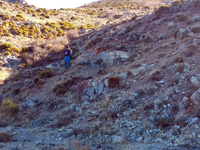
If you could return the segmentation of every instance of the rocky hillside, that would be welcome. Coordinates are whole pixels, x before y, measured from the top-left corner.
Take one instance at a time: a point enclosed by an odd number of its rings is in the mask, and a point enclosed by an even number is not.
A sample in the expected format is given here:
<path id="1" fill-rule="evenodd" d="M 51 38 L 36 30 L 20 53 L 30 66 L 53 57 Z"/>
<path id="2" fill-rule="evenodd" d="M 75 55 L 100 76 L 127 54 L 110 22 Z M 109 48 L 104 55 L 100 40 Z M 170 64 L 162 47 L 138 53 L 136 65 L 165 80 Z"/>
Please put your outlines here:
<path id="1" fill-rule="evenodd" d="M 158 3 L 148 3 L 144 1 L 128 5 L 123 1 L 125 5 L 112 3 L 114 1 L 103 1 L 84 6 L 76 9 L 46 10 L 26 5 L 22 6 L 1 1 L 1 6 L 4 11 L 1 15 L 2 43 L 0 47 L 1 82 L 0 89 L 1 95 L 0 144 L 1 149 L 54 150 L 148 150 L 200 150 L 200 132 L 199 128 L 200 122 L 200 68 L 198 64 L 199 60 L 200 28 L 200 1 L 162 1 L 155 1 Z M 63 59 L 63 47 L 68 43 L 73 51 L 71 70 L 65 70 Z M 11 14 L 11 10 L 17 10 Z M 9 19 L 4 20 L 9 15 Z M 48 14 L 49 17 L 43 16 Z"/>

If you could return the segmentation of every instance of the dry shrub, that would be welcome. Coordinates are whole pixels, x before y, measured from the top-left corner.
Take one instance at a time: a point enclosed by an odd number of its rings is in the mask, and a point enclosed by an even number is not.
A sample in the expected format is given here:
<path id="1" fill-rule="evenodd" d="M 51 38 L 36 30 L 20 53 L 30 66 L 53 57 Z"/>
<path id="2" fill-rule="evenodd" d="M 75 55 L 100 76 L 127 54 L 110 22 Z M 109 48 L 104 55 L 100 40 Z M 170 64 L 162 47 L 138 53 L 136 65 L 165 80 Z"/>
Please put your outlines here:
<path id="1" fill-rule="evenodd" d="M 184 59 L 183 58 L 178 56 L 178 57 L 175 58 L 174 63 L 184 63 Z"/>
<path id="2" fill-rule="evenodd" d="M 38 77 L 41 78 L 49 78 L 53 76 L 53 73 L 51 69 L 49 68 L 47 69 L 41 70 L 36 73 L 38 73 Z"/>
<path id="3" fill-rule="evenodd" d="M 11 135 L 7 132 L 0 132 L 0 142 L 9 142 L 11 139 Z"/>
<path id="4" fill-rule="evenodd" d="M 86 89 L 88 85 L 89 84 L 85 81 L 81 81 L 83 82 L 80 82 L 75 85 L 74 85 L 71 87 L 74 92 L 75 92 L 77 97 L 78 97 L 79 102 L 81 102 L 81 97 L 83 94 L 84 89 Z"/>
<path id="5" fill-rule="evenodd" d="M 155 81 L 160 81 L 163 77 L 162 73 L 160 71 L 156 71 L 150 76 L 150 80 Z"/>
<path id="6" fill-rule="evenodd" d="M 68 44 L 69 43 L 68 38 L 64 37 L 58 37 L 60 38 L 53 39 L 49 39 L 45 41 L 38 40 L 38 39 L 31 43 L 32 49 L 33 49 L 31 53 L 28 53 L 26 57 L 24 58 L 28 65 L 33 65 L 35 63 L 45 59 L 46 58 L 51 54 L 54 54 L 59 52 L 63 50 L 64 46 Z"/>
<path id="7" fill-rule="evenodd" d="M 185 21 L 187 17 L 188 16 L 184 14 L 180 14 L 176 16 L 177 21 Z"/>
<path id="8" fill-rule="evenodd" d="M 170 126 L 171 122 L 172 121 L 168 118 L 161 118 L 158 120 L 158 124 L 160 128 L 165 128 L 169 126 Z"/>
<path id="9" fill-rule="evenodd" d="M 37 39 L 31 43 L 31 47 L 35 47 L 39 46 L 44 43 L 41 39 Z"/>
<path id="10" fill-rule="evenodd" d="M 108 80 L 108 84 L 109 88 L 112 88 L 119 87 L 121 79 L 120 77 L 114 76 L 112 78 L 111 76 Z"/>
<path id="11" fill-rule="evenodd" d="M 64 37 L 59 37 L 55 39 L 53 39 L 54 43 L 60 44 L 63 45 L 67 45 L 69 42 L 68 38 Z"/>
<path id="12" fill-rule="evenodd" d="M 64 111 L 60 113 L 56 116 L 56 120 L 57 119 L 55 123 L 55 127 L 59 128 L 65 126 L 69 125 L 70 124 L 79 116 L 81 115 L 77 112 L 69 110 L 65 110 L 67 111 Z"/>
<path id="13" fill-rule="evenodd" d="M 51 51 L 55 52 L 59 52 L 63 50 L 64 46 L 62 45 L 58 45 L 60 44 L 56 45 L 56 44 L 52 46 L 50 50 Z"/>
<path id="14" fill-rule="evenodd" d="M 48 50 L 50 52 L 52 52 L 56 53 L 62 51 L 65 45 L 66 45 L 70 42 L 69 41 L 67 37 L 61 37 L 54 39 L 50 39 L 45 42 L 45 45 L 50 45 L 51 44 L 52 45 L 50 49 L 49 47 Z"/>
<path id="15" fill-rule="evenodd" d="M 100 105 L 100 111 L 104 109 L 102 108 L 105 108 L 108 104 L 112 102 L 111 99 L 106 99 L 106 101 L 102 102 Z"/>
<path id="16" fill-rule="evenodd" d="M 33 52 L 28 54 L 25 59 L 26 59 L 28 65 L 32 65 L 37 62 L 41 60 L 42 60 L 48 56 L 48 52 L 43 49 L 44 48 L 38 47 L 34 47 L 33 50 Z"/>
<path id="17" fill-rule="evenodd" d="M 171 12 L 170 11 L 170 7 L 166 5 L 163 5 L 159 7 L 155 12 L 155 14 L 159 15 L 157 14 L 163 14 Z"/>
<path id="18" fill-rule="evenodd" d="M 109 21 L 113 21 L 114 19 L 115 14 L 116 16 L 116 12 L 114 11 L 108 11 L 105 16 L 106 16 L 106 17 Z"/>
<path id="19" fill-rule="evenodd" d="M 3 99 L 3 100 L 2 104 L 0 108 L 3 113 L 12 114 L 17 114 L 19 111 L 18 105 L 17 104 L 13 102 L 11 98 L 7 98 Z"/>
<path id="20" fill-rule="evenodd" d="M 191 28 L 191 32 L 196 33 L 194 34 L 199 33 L 200 33 L 200 26 L 196 26 Z"/>
<path id="21" fill-rule="evenodd" d="M 184 71 L 184 67 L 185 69 L 184 63 L 179 63 L 177 67 L 177 72 L 183 73 Z"/>
<path id="22" fill-rule="evenodd" d="M 76 140 L 72 141 L 70 145 L 69 144 L 70 148 L 72 148 L 76 150 L 90 150 L 89 146 L 85 145 L 85 146 L 82 145 L 80 141 Z"/>
<path id="23" fill-rule="evenodd" d="M 67 31 L 67 38 L 70 40 L 72 40 L 79 37 L 78 31 L 76 30 L 71 30 Z"/>
<path id="24" fill-rule="evenodd" d="M 72 90 L 72 86 L 78 84 L 76 83 L 80 83 L 82 80 L 82 79 L 78 77 L 74 77 L 62 83 L 58 84 L 53 88 L 53 92 L 54 92 L 58 95 L 64 95 L 67 91 L 68 93 L 70 87 Z"/>

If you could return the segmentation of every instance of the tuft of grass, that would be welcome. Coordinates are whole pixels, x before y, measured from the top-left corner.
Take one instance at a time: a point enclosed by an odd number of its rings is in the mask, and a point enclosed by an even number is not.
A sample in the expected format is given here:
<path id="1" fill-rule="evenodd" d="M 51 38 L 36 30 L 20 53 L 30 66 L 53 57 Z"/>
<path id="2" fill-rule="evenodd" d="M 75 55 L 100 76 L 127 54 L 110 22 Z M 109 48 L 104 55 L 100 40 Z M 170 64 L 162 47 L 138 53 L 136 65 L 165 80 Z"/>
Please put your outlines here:
<path id="1" fill-rule="evenodd" d="M 176 20 L 178 21 L 182 21 L 181 22 L 186 20 L 187 16 L 184 14 L 180 14 L 176 16 Z"/>
<path id="2" fill-rule="evenodd" d="M 160 71 L 156 71 L 150 76 L 150 80 L 155 81 L 160 81 L 163 77 L 162 73 Z"/>
<path id="3" fill-rule="evenodd" d="M 53 73 L 51 69 L 46 69 L 42 70 L 37 72 L 37 73 L 40 78 L 49 78 L 53 76 Z"/>
<path id="4" fill-rule="evenodd" d="M 174 63 L 184 63 L 184 59 L 181 57 L 176 57 L 174 61 Z"/>
<path id="5" fill-rule="evenodd" d="M 111 104 L 111 99 L 106 99 L 106 101 L 104 101 L 104 102 L 100 104 L 100 110 L 101 110 L 106 107 L 110 102 Z"/>
<path id="6" fill-rule="evenodd" d="M 191 32 L 196 33 L 200 33 L 200 26 L 195 26 L 197 27 L 192 27 L 191 30 Z"/>
<path id="7" fill-rule="evenodd" d="M 166 118 L 161 118 L 158 120 L 158 124 L 160 128 L 165 128 L 169 126 L 171 122 L 170 119 Z"/>

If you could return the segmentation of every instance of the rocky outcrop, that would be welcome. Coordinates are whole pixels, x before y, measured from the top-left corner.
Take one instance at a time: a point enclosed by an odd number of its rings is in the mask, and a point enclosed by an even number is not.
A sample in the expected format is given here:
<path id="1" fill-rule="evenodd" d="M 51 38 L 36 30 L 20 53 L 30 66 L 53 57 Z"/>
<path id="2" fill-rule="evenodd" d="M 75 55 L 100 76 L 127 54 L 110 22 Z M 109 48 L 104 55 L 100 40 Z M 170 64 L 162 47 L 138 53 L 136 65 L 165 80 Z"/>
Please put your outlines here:
<path id="1" fill-rule="evenodd" d="M 24 0 L 3 0 L 5 1 L 15 3 L 15 2 L 19 2 L 21 4 L 26 4 L 28 3 Z"/>
<path id="2" fill-rule="evenodd" d="M 96 57 L 92 60 L 91 59 L 91 63 L 90 63 L 92 68 L 94 69 L 107 68 L 114 66 L 118 66 L 122 64 L 124 62 L 129 58 L 129 53 L 121 51 L 113 51 L 109 52 L 103 52 L 101 53 Z"/>

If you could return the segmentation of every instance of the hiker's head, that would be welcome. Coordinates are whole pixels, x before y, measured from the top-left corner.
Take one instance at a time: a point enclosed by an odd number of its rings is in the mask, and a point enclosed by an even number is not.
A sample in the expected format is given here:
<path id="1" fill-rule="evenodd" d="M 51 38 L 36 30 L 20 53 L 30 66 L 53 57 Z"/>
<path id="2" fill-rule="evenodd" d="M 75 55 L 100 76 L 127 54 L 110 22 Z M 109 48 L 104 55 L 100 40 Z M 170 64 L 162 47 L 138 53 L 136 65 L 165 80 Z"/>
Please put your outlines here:
<path id="1" fill-rule="evenodd" d="M 66 46 L 67 50 L 69 47 L 67 44 Z"/>

